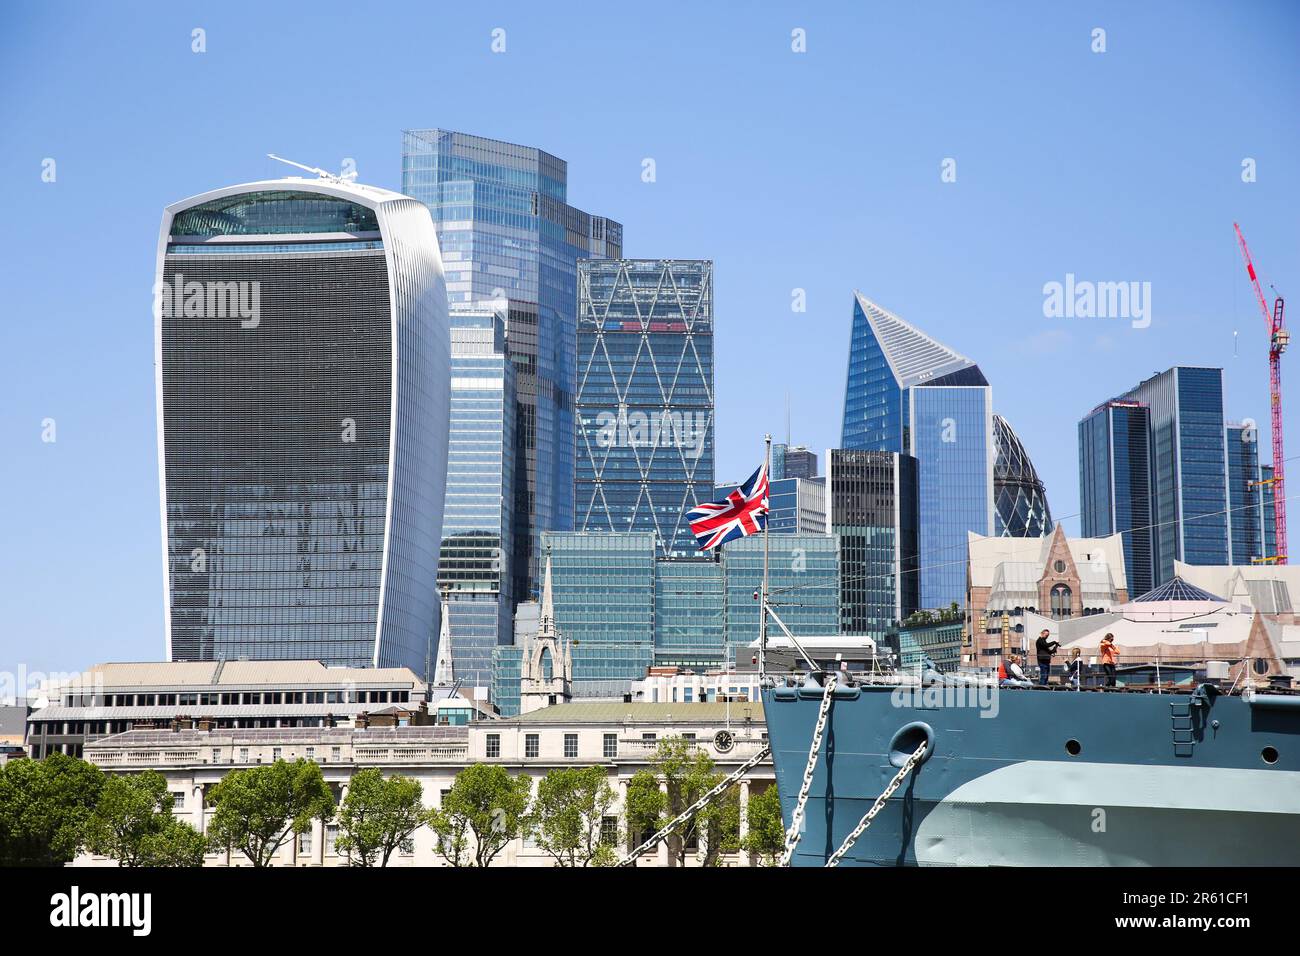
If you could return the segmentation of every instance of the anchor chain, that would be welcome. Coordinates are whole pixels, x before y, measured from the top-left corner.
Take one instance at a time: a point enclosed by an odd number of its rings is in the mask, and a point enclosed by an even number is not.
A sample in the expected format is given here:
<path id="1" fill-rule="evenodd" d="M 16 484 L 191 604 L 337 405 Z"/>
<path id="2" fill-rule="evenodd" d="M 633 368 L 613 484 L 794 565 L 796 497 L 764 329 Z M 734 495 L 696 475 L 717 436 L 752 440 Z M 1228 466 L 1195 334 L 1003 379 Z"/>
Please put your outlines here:
<path id="1" fill-rule="evenodd" d="M 920 761 L 929 745 L 929 741 L 923 741 L 894 776 L 886 788 L 854 829 L 835 852 L 828 859 L 824 867 L 831 868 L 837 867 L 839 862 L 849 851 L 873 821 L 875 817 L 898 788 L 906 777 Z"/>
<path id="2" fill-rule="evenodd" d="M 828 673 L 813 735 L 808 758 L 795 808 L 792 814 L 790 830 L 786 835 L 786 844 L 780 862 L 780 866 L 789 866 L 795 850 L 801 838 L 807 801 L 821 748 L 821 743 L 837 678 L 834 674 Z"/>

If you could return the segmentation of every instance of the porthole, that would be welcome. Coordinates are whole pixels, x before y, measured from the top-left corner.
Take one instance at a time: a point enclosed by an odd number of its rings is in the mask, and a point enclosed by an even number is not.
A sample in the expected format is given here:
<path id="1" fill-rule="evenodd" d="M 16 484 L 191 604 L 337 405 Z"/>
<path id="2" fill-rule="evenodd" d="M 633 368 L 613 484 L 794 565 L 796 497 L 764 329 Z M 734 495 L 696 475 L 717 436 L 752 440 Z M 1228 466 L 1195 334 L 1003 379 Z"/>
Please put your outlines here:
<path id="1" fill-rule="evenodd" d="M 1273 747 L 1269 746 L 1262 749 L 1261 753 L 1261 757 L 1266 764 L 1273 764 L 1277 762 L 1279 756 L 1278 751 Z"/>
<path id="2" fill-rule="evenodd" d="M 1066 752 L 1071 756 L 1078 756 L 1082 749 L 1079 741 L 1075 739 L 1068 739 L 1065 745 Z"/>

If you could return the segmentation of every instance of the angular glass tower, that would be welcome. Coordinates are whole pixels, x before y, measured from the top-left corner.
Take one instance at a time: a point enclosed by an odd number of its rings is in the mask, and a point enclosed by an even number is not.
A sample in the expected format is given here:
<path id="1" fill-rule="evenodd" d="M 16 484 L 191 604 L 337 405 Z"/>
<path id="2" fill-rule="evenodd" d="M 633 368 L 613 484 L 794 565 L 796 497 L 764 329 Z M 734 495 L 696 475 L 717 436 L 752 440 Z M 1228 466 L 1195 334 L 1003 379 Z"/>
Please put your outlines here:
<path id="1" fill-rule="evenodd" d="M 868 634 L 882 644 L 887 630 L 919 609 L 920 581 L 918 558 L 918 479 L 916 458 L 889 452 L 832 449 L 826 453 L 830 528 L 839 539 L 841 583 L 840 618 L 842 634 Z"/>
<path id="2" fill-rule="evenodd" d="M 1085 537 L 1100 538 L 1122 533 L 1128 594 L 1135 597 L 1148 592 L 1156 585 L 1152 546 L 1149 440 L 1149 408 L 1137 402 L 1115 400 L 1099 406 L 1079 423 L 1081 530 Z"/>
<path id="3" fill-rule="evenodd" d="M 855 292 L 842 439 L 842 449 L 885 451 L 916 458 L 919 520 L 920 608 L 940 608 L 965 601 L 965 554 L 968 530 L 990 536 L 995 526 L 994 489 L 995 445 L 991 388 L 977 365 Z"/>
<path id="4" fill-rule="evenodd" d="M 662 554 L 697 555 L 697 544 L 685 515 L 700 502 L 712 500 L 714 477 L 713 407 L 714 383 L 712 265 L 709 261 L 631 260 L 582 260 L 578 268 L 579 316 L 578 320 L 577 463 L 575 483 L 576 531 L 649 532 L 656 534 Z"/>
<path id="5" fill-rule="evenodd" d="M 1265 489 L 1271 491 L 1272 485 L 1261 484 L 1265 477 L 1271 477 L 1271 467 L 1261 465 L 1258 458 L 1259 446 L 1257 425 L 1248 423 L 1228 423 L 1225 429 L 1228 458 L 1229 514 L 1231 564 L 1259 563 L 1273 554 L 1268 545 L 1272 538 L 1271 534 L 1266 540 L 1265 529 L 1274 530 L 1274 525 L 1265 523 L 1265 510 L 1273 522 L 1271 496 L 1266 510 L 1264 503 Z"/>
<path id="6" fill-rule="evenodd" d="M 994 418 L 996 453 L 994 473 L 995 508 L 995 534 L 1007 537 L 1041 537 L 1051 532 L 1053 526 L 1044 486 L 1019 438 L 1006 420 L 995 413 Z"/>
<path id="7" fill-rule="evenodd" d="M 509 644 L 512 637 L 513 593 L 510 569 L 513 559 L 516 395 L 514 367 L 507 354 L 503 318 L 499 313 L 459 311 L 451 315 L 451 413 L 447 460 L 447 481 L 438 584 L 447 601 L 454 676 L 472 686 L 489 686 L 493 677 L 492 652 L 498 644 Z"/>
<path id="8" fill-rule="evenodd" d="M 222 188 L 166 207 L 157 253 L 155 347 L 167 653 L 170 660 L 315 659 L 338 665 L 406 666 L 428 677 L 439 627 L 436 575 L 443 506 L 449 409 L 449 329 L 442 268 L 434 226 L 424 205 L 398 194 L 333 178 L 291 178 Z"/>
<path id="9" fill-rule="evenodd" d="M 622 226 L 614 221 L 590 215 L 567 204 L 567 163 L 541 150 L 446 130 L 407 130 L 403 136 L 402 192 L 426 204 L 432 214 L 447 270 L 448 299 L 452 310 L 505 301 L 508 351 L 518 373 L 517 456 L 515 587 L 516 601 L 535 593 L 539 582 L 538 550 L 541 531 L 573 529 L 575 346 L 577 262 L 580 258 L 619 257 L 622 250 Z"/>

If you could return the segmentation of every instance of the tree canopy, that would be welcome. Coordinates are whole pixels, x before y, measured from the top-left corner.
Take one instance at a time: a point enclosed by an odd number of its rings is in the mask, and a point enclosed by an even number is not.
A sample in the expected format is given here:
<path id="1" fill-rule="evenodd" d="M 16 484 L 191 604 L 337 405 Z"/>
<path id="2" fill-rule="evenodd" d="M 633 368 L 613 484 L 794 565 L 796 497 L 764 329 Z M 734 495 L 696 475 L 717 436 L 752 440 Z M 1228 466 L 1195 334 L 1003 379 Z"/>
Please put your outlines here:
<path id="1" fill-rule="evenodd" d="M 616 850 L 601 838 L 603 818 L 610 814 L 618 798 L 608 782 L 606 770 L 600 766 L 558 768 L 551 770 L 540 780 L 533 810 L 533 831 L 538 846 L 547 852 L 563 867 L 577 867 L 610 865 L 616 861 Z"/>
<path id="2" fill-rule="evenodd" d="M 531 799 L 531 780 L 523 774 L 513 778 L 500 765 L 474 764 L 458 773 L 451 789 L 444 797 L 441 808 L 431 815 L 431 825 L 438 837 L 439 852 L 453 865 L 486 867 L 512 841 L 525 833 L 529 824 L 528 811 Z"/>
<path id="3" fill-rule="evenodd" d="M 59 753 L 55 753 L 40 760 L 22 759 L 10 761 L 0 768 L 0 866 L 58 866 L 70 862 L 82 847 L 84 825 L 95 808 L 105 777 L 98 768 L 86 761 Z"/>
<path id="4" fill-rule="evenodd" d="M 386 867 L 394 851 L 413 852 L 413 834 L 421 827 L 434 821 L 434 810 L 424 808 L 422 786 L 417 780 L 399 775 L 386 778 L 378 768 L 366 768 L 353 775 L 339 813 L 339 834 L 335 843 L 337 849 L 348 854 L 352 865 L 367 867 L 375 866 Z"/>
<path id="5" fill-rule="evenodd" d="M 291 763 L 278 759 L 272 764 L 231 771 L 208 793 L 208 804 L 215 808 L 208 828 L 212 845 L 241 851 L 255 867 L 269 867 L 275 855 L 290 837 L 308 831 L 316 818 L 326 822 L 334 816 L 335 800 L 316 763 L 300 759 Z"/>

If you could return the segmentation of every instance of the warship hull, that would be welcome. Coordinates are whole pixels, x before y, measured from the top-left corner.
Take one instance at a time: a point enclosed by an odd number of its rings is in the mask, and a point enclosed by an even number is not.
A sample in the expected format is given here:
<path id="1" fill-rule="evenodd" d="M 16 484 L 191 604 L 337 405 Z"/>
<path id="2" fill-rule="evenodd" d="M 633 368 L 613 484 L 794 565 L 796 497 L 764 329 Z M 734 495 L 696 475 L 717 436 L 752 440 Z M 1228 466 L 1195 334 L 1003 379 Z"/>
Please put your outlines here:
<path id="1" fill-rule="evenodd" d="M 862 685 L 835 689 L 820 747 L 800 840 L 790 865 L 823 866 L 881 794 L 910 754 L 925 743 L 927 752 L 838 865 L 1067 866 L 1235 866 L 1300 864 L 1300 696 L 1259 695 L 1250 699 L 1210 692 L 1162 694 L 957 686 L 909 687 Z M 765 713 L 786 828 L 790 828 L 823 695 L 821 686 L 765 688 Z"/>

